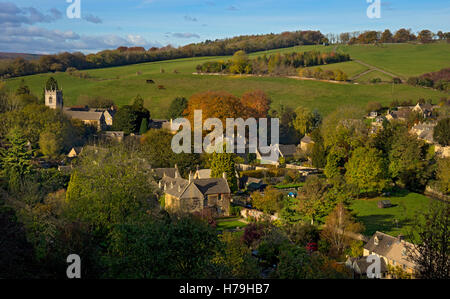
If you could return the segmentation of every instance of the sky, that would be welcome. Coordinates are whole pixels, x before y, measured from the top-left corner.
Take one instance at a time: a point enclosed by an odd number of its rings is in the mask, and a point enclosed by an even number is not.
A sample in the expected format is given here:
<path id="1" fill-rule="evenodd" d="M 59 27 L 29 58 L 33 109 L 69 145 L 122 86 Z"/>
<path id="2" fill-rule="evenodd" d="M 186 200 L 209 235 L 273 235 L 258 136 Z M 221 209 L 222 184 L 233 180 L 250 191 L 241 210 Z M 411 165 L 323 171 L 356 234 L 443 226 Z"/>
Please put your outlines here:
<path id="1" fill-rule="evenodd" d="M 11 52 L 45 54 L 67 51 L 71 52 L 80 51 L 88 53 L 125 46 L 159 47 L 168 45 L 179 46 L 206 40 L 213 40 L 247 34 L 261 34 L 300 30 L 319 30 L 325 34 L 357 31 L 411 28 L 413 32 L 428 29 L 434 31 L 450 31 L 450 1 L 446 0 L 298 0 L 122 0 L 16 0 L 12 1 L 0 0 L 0 52 Z M 371 4 L 367 1 L 380 1 L 380 18 L 368 18 L 367 9 Z M 67 13 L 67 9 L 77 1 L 80 3 L 80 18 L 73 14 Z"/>

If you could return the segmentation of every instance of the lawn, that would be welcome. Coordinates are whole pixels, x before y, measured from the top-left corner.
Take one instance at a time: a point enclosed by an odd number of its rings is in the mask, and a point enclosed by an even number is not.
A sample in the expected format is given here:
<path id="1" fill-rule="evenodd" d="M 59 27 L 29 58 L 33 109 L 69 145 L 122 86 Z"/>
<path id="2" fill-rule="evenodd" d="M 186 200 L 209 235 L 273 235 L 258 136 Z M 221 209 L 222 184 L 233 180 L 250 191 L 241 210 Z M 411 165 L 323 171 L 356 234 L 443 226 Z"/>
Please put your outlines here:
<path id="1" fill-rule="evenodd" d="M 314 109 L 325 115 L 344 105 L 363 107 L 370 101 L 377 101 L 387 106 L 393 99 L 416 101 L 420 98 L 433 99 L 434 103 L 448 94 L 432 90 L 404 85 L 397 85 L 394 89 L 388 84 L 341 84 L 285 78 L 193 75 L 196 65 L 209 61 L 228 58 L 226 57 L 201 57 L 166 61 L 83 71 L 91 77 L 86 79 L 77 78 L 66 73 L 44 74 L 22 77 L 35 95 L 41 96 L 43 86 L 50 75 L 56 78 L 63 89 L 65 105 L 77 105 L 81 95 L 110 97 L 119 106 L 129 104 L 139 93 L 144 99 L 145 105 L 151 112 L 153 118 L 166 118 L 169 105 L 174 98 L 180 96 L 188 97 L 197 92 L 224 90 L 240 97 L 245 91 L 261 89 L 272 98 L 272 108 L 277 108 L 281 104 L 295 108 L 300 105 Z M 362 46 L 338 46 L 337 49 L 349 53 L 352 57 L 396 73 L 417 74 L 440 69 L 449 66 L 450 56 L 450 45 L 444 44 L 422 45 L 406 45 Z M 323 69 L 334 69 L 339 68 L 352 75 L 365 70 L 366 68 L 354 62 L 347 62 L 331 65 L 322 66 Z M 250 54 L 252 57 L 266 53 L 301 51 L 311 50 L 332 51 L 335 46 L 299 46 L 299 47 L 276 50 Z M 7 79 L 7 87 L 11 90 L 17 89 L 22 78 Z M 157 84 L 147 84 L 146 79 L 152 79 Z M 157 85 L 163 85 L 166 89 L 159 89 Z M 395 62 L 389 66 L 389 61 Z"/>
<path id="2" fill-rule="evenodd" d="M 230 219 L 226 218 L 228 219 L 219 219 L 217 222 L 217 229 L 220 230 L 232 230 L 237 228 L 235 227 L 243 228 L 247 226 L 247 223 L 245 223 L 239 220 L 241 218 L 234 218 Z"/>
<path id="3" fill-rule="evenodd" d="M 303 187 L 305 183 L 293 183 L 291 184 L 281 184 L 275 185 L 275 188 L 279 189 L 283 189 L 298 188 Z"/>
<path id="4" fill-rule="evenodd" d="M 387 198 L 379 198 L 355 200 L 351 207 L 352 211 L 356 214 L 357 221 L 364 223 L 365 229 L 364 235 L 371 236 L 374 232 L 379 231 L 395 236 L 400 234 L 407 235 L 415 218 L 416 218 L 418 213 L 422 213 L 427 210 L 432 199 L 429 198 L 423 195 L 406 191 L 402 191 L 394 194 Z M 377 202 L 380 200 L 390 200 L 394 207 L 382 209 L 377 207 Z"/>

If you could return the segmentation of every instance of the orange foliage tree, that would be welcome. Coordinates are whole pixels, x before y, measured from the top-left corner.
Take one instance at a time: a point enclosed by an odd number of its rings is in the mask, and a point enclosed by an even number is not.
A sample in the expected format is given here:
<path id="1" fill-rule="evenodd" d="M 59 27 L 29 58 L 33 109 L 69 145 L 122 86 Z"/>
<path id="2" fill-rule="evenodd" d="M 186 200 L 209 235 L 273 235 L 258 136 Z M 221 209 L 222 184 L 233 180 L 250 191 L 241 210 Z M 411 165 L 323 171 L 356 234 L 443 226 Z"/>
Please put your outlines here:
<path id="1" fill-rule="evenodd" d="M 194 110 L 202 110 L 202 114 L 203 120 L 210 118 L 219 118 L 225 125 L 226 118 L 241 118 L 246 119 L 252 117 L 258 118 L 262 117 L 266 117 L 270 106 L 270 99 L 264 92 L 260 91 L 248 92 L 243 95 L 241 99 L 229 93 L 221 91 L 209 91 L 195 94 L 189 99 L 188 106 L 184 112 L 188 119 L 192 122 L 194 118 Z"/>

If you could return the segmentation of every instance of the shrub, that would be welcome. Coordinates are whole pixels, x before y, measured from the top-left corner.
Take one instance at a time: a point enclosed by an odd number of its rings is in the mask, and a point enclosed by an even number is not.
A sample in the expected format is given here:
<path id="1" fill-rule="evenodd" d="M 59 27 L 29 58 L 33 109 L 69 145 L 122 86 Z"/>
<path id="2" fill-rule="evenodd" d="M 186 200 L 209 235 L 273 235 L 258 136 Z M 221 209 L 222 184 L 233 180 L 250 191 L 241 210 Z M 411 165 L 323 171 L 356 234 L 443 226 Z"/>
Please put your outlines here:
<path id="1" fill-rule="evenodd" d="M 395 77 L 392 79 L 392 83 L 397 84 L 401 84 L 402 82 L 403 81 L 399 78 L 397 77 Z"/>

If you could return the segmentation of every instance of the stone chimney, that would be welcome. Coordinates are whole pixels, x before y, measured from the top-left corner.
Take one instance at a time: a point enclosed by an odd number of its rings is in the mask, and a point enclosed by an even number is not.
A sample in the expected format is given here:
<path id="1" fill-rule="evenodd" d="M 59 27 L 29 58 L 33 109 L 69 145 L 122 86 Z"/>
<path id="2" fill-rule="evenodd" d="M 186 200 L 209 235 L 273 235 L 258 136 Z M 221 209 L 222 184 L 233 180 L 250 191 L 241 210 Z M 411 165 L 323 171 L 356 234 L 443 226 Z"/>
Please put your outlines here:
<path id="1" fill-rule="evenodd" d="M 178 191 L 180 194 L 181 190 L 181 185 L 178 185 Z"/>
<path id="2" fill-rule="evenodd" d="M 194 176 L 190 170 L 189 177 L 189 183 L 193 182 L 194 178 Z"/>
<path id="3" fill-rule="evenodd" d="M 227 176 L 226 172 L 223 172 L 223 179 L 227 180 Z"/>
<path id="4" fill-rule="evenodd" d="M 175 173 L 175 179 L 178 178 L 178 170 L 176 170 Z"/>
<path id="5" fill-rule="evenodd" d="M 164 183 L 164 191 L 166 191 L 167 187 L 166 183 L 165 185 Z"/>
<path id="6" fill-rule="evenodd" d="M 162 184 L 160 180 L 158 183 L 159 190 L 160 189 L 162 188 Z"/>

